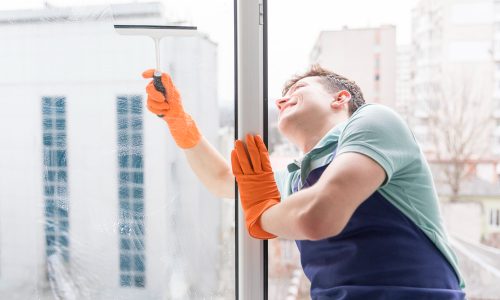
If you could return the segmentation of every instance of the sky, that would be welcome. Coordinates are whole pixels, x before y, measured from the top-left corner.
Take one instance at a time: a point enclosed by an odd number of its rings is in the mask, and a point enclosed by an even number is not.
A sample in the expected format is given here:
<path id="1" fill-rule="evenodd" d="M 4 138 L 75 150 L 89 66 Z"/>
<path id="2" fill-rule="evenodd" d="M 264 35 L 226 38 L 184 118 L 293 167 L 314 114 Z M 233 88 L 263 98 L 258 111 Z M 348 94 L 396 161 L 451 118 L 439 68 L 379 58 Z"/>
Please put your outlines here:
<path id="1" fill-rule="evenodd" d="M 268 0 L 269 86 L 269 95 L 270 101 L 280 96 L 282 85 L 291 75 L 305 71 L 309 63 L 309 55 L 319 34 L 323 30 L 339 30 L 346 26 L 352 28 L 376 27 L 382 25 L 395 25 L 397 34 L 397 45 L 409 44 L 411 40 L 411 10 L 415 5 L 417 0 L 299 0 Z M 233 0 L 159 0 L 165 4 L 165 11 L 176 18 L 185 20 L 189 23 L 198 27 L 199 31 L 207 33 L 211 40 L 218 44 L 218 90 L 221 104 L 228 105 L 232 104 L 233 92 L 232 88 L 233 80 Z M 14 1 L 0 0 L 0 10 L 24 9 L 29 8 L 42 8 L 46 2 L 53 6 L 78 6 L 96 4 L 122 3 L 127 1 L 103 0 L 18 0 Z M 153 2 L 151 1 L 128 1 L 130 2 Z"/>

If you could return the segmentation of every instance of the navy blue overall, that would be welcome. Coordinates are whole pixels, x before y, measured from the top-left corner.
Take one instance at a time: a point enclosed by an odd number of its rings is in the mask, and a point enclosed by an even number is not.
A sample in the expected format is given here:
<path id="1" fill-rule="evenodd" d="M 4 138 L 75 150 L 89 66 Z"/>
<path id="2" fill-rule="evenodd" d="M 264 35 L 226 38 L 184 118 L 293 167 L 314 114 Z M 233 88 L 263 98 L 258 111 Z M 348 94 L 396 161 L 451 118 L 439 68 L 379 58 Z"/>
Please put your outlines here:
<path id="1" fill-rule="evenodd" d="M 465 293 L 460 289 L 457 276 L 452 267 L 431 240 L 407 217 L 379 193 L 375 192 L 359 206 L 341 233 L 336 236 L 317 241 L 298 240 L 296 242 L 301 255 L 301 263 L 305 273 L 311 282 L 311 296 L 313 300 L 334 299 L 360 299 L 364 300 L 387 299 L 423 300 L 438 299 L 465 299 Z M 327 166 L 323 166 L 310 172 L 302 188 L 313 185 L 319 178 Z M 297 192 L 300 179 L 292 185 L 292 191 Z"/>

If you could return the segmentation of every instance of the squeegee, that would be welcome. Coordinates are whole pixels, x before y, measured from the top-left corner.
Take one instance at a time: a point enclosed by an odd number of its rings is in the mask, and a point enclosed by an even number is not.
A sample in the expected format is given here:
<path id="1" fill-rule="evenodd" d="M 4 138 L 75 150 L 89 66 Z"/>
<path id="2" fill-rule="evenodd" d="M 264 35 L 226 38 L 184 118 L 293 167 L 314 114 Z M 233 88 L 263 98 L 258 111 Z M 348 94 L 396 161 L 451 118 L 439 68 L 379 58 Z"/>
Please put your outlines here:
<path id="1" fill-rule="evenodd" d="M 131 35 L 148 36 L 152 38 L 155 44 L 156 58 L 156 67 L 153 78 L 153 82 L 156 89 L 164 95 L 167 102 L 167 92 L 161 81 L 160 56 L 160 41 L 163 37 L 170 36 L 194 36 L 197 30 L 197 26 L 175 26 L 153 25 L 114 25 L 116 32 L 122 35 Z M 158 115 L 159 117 L 163 117 L 163 115 Z"/>

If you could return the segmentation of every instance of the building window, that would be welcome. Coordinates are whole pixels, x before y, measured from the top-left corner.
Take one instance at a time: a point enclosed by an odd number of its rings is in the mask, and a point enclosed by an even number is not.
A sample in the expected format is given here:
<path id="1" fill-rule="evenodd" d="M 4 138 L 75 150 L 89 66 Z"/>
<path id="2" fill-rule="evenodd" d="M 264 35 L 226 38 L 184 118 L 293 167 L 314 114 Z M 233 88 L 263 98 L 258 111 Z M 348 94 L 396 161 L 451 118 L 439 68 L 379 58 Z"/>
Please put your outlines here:
<path id="1" fill-rule="evenodd" d="M 64 262 L 69 262 L 69 220 L 67 158 L 66 135 L 66 97 L 42 97 L 42 126 L 43 160 L 44 179 L 43 177 L 44 191 L 45 241 L 47 258 L 53 256 L 57 258 L 62 258 Z"/>
<path id="2" fill-rule="evenodd" d="M 489 225 L 492 227 L 500 227 L 500 209 L 498 208 L 491 208 L 490 210 Z"/>
<path id="3" fill-rule="evenodd" d="M 132 95 L 132 96 L 117 96 L 118 142 L 118 173 L 119 183 L 118 187 L 119 209 L 119 223 L 120 245 L 119 264 L 120 274 L 119 279 L 121 287 L 130 287 L 145 288 L 145 255 L 144 208 L 144 184 L 143 161 L 143 135 L 142 100 L 141 96 Z"/>
<path id="4" fill-rule="evenodd" d="M 375 53 L 374 56 L 375 66 L 375 70 L 378 71 L 380 70 L 380 53 Z"/>

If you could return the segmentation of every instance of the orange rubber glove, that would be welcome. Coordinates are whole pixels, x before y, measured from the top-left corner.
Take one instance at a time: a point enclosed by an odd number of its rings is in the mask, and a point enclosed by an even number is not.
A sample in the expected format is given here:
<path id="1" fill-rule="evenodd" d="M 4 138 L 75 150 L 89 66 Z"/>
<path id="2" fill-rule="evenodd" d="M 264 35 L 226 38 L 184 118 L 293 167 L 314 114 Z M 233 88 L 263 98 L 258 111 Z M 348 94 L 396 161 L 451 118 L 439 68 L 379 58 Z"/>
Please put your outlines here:
<path id="1" fill-rule="evenodd" d="M 180 93 L 179 92 L 173 83 L 171 78 L 168 74 L 162 73 L 161 78 L 162 83 L 167 92 L 167 100 L 165 96 L 154 87 L 153 80 L 147 85 L 146 90 L 148 95 L 147 102 L 147 106 L 150 111 L 158 115 L 163 115 L 163 119 L 165 120 L 176 143 L 180 147 L 184 149 L 191 148 L 197 145 L 201 139 L 201 135 L 194 121 L 189 114 L 185 112 L 182 105 Z M 145 78 L 153 78 L 154 69 L 146 70 L 142 75 Z"/>
<path id="2" fill-rule="evenodd" d="M 252 237 L 260 239 L 266 239 L 275 238 L 276 236 L 263 230 L 260 224 L 260 217 L 268 208 L 279 203 L 281 198 L 279 191 L 276 184 L 267 149 L 262 139 L 259 135 L 253 136 L 249 134 L 246 137 L 246 142 L 248 153 L 245 149 L 243 142 L 239 140 L 235 141 L 235 147 L 232 151 L 231 155 L 232 169 L 238 185 L 242 207 L 244 212 L 247 230 Z"/>

